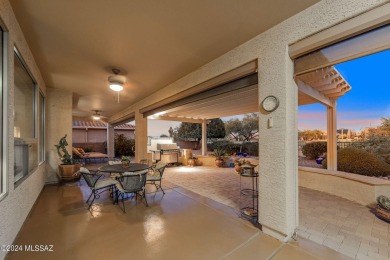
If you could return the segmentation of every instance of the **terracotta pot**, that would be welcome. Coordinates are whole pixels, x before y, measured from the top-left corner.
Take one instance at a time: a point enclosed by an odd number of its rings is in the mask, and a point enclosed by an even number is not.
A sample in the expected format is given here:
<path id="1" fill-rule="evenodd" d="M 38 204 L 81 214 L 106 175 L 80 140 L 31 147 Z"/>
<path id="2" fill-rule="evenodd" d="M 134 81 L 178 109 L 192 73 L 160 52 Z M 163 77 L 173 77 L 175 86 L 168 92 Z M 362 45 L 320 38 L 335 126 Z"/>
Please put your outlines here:
<path id="1" fill-rule="evenodd" d="M 238 174 L 239 173 L 242 171 L 242 168 L 240 164 L 235 164 L 235 170 Z"/>
<path id="2" fill-rule="evenodd" d="M 220 158 L 219 158 L 218 157 L 215 161 L 216 166 L 221 168 L 222 166 L 223 168 L 224 160 Z"/>
<path id="3" fill-rule="evenodd" d="M 80 171 L 81 164 L 76 164 L 74 165 L 59 165 L 59 177 L 62 182 L 75 181 L 79 180 L 81 176 Z"/>
<path id="4" fill-rule="evenodd" d="M 196 165 L 196 160 L 192 159 L 188 159 L 187 164 L 192 167 Z"/>

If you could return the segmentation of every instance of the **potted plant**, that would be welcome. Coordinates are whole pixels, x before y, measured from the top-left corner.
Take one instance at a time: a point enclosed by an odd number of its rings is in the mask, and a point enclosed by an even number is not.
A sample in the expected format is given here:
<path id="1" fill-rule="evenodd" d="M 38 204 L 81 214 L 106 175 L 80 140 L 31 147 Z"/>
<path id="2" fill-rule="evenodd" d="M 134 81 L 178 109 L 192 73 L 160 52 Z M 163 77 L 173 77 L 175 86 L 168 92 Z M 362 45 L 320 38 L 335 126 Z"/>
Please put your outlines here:
<path id="1" fill-rule="evenodd" d="M 124 167 L 129 167 L 130 165 L 130 156 L 122 156 L 121 158 L 123 168 Z"/>
<path id="2" fill-rule="evenodd" d="M 59 165 L 59 170 L 58 175 L 61 181 L 70 181 L 79 180 L 81 175 L 80 174 L 79 169 L 80 171 L 81 164 L 77 163 L 73 158 L 68 152 L 66 148 L 68 144 L 66 140 L 67 135 L 65 135 L 65 136 L 61 138 L 58 145 L 55 145 L 59 157 L 62 163 L 62 164 Z"/>
<path id="3" fill-rule="evenodd" d="M 244 164 L 248 163 L 248 161 L 244 159 L 236 159 L 234 162 L 235 167 L 234 167 L 236 172 L 239 173 L 241 173 L 242 169 L 241 165 L 242 166 Z"/>
<path id="4" fill-rule="evenodd" d="M 187 164 L 192 167 L 195 166 L 196 166 L 196 165 L 198 158 L 194 156 L 192 156 L 188 158 Z"/>
<path id="5" fill-rule="evenodd" d="M 215 163 L 217 167 L 223 167 L 224 163 L 223 155 L 224 157 L 226 154 L 226 152 L 223 148 L 219 147 L 215 149 L 214 148 L 214 152 L 213 154 L 216 158 Z"/>
<path id="6" fill-rule="evenodd" d="M 387 197 L 383 195 L 381 195 L 377 197 L 377 204 L 375 210 L 376 216 L 388 222 L 390 221 L 390 199 Z"/>

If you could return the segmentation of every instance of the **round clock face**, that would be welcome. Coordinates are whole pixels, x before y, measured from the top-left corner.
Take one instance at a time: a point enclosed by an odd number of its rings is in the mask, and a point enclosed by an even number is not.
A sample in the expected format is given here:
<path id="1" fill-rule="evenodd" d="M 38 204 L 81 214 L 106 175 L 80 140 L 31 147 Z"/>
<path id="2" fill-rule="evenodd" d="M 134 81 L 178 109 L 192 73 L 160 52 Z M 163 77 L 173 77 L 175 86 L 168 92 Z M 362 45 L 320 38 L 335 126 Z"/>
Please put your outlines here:
<path id="1" fill-rule="evenodd" d="M 268 112 L 272 112 L 272 111 L 276 110 L 279 104 L 279 103 L 278 99 L 274 96 L 269 96 L 265 98 L 262 103 L 263 109 Z"/>

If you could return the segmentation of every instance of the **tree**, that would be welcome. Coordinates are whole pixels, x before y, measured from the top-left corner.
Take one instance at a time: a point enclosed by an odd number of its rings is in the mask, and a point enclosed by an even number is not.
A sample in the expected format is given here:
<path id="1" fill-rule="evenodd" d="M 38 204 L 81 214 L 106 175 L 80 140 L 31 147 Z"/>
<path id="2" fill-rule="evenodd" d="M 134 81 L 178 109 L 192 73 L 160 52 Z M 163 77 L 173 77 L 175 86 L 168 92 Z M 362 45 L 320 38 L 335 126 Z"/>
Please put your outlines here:
<path id="1" fill-rule="evenodd" d="M 258 138 L 259 126 L 258 114 L 254 113 L 250 114 L 246 114 L 242 120 L 236 119 L 232 119 L 226 122 L 225 123 L 226 134 L 230 136 L 234 141 L 240 142 L 241 140 L 241 145 L 240 150 L 241 150 L 244 143 L 247 142 L 251 141 L 253 139 Z"/>
<path id="2" fill-rule="evenodd" d="M 298 138 L 301 140 L 309 141 L 314 140 L 322 140 L 323 138 L 323 132 L 320 130 L 305 130 L 303 131 L 299 131 L 298 134 Z"/>
<path id="3" fill-rule="evenodd" d="M 382 123 L 378 128 L 372 128 L 368 129 L 368 134 L 367 134 L 365 142 L 355 143 L 352 146 L 356 148 L 363 149 L 381 158 L 390 165 L 390 118 L 381 117 Z"/>
<path id="4" fill-rule="evenodd" d="M 207 138 L 223 138 L 226 136 L 225 125 L 223 121 L 219 118 L 214 118 L 216 119 L 211 119 L 208 125 L 207 126 Z"/>
<path id="5" fill-rule="evenodd" d="M 178 128 L 177 126 L 173 132 L 173 135 L 175 139 L 184 140 L 192 139 L 192 140 L 196 141 L 197 145 L 199 144 L 201 139 L 202 139 L 202 129 L 201 124 L 196 123 L 192 123 L 182 122 Z M 224 122 L 219 118 L 215 118 L 217 119 L 211 119 L 207 127 L 207 137 L 210 138 L 224 138 L 225 136 L 225 129 Z"/>

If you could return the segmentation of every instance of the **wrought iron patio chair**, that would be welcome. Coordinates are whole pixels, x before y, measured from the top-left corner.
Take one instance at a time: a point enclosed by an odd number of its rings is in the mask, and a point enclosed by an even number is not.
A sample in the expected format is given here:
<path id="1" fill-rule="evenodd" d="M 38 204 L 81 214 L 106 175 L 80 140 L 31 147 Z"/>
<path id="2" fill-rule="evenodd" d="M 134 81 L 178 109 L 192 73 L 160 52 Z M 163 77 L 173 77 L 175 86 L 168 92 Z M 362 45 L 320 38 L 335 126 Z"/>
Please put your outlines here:
<path id="1" fill-rule="evenodd" d="M 153 174 L 147 176 L 147 183 L 155 185 L 156 189 L 156 193 L 160 188 L 164 195 L 165 193 L 165 192 L 162 187 L 161 183 L 162 183 L 163 174 L 167 165 L 167 164 L 160 162 L 158 162 L 155 166 L 151 168 L 153 172 Z M 156 183 L 157 182 L 159 183 Z"/>
<path id="2" fill-rule="evenodd" d="M 109 158 L 108 163 L 108 165 L 117 165 L 122 164 L 121 160 L 120 160 L 116 158 Z M 110 177 L 115 178 L 119 177 L 120 175 L 120 173 L 115 172 L 111 172 L 110 175 Z"/>
<path id="3" fill-rule="evenodd" d="M 106 179 L 101 179 L 102 175 L 97 173 L 97 171 L 91 171 L 84 167 L 80 167 L 80 172 L 87 184 L 90 188 L 91 189 L 91 193 L 89 197 L 86 202 L 88 205 L 88 209 L 90 209 L 95 199 L 99 199 L 101 193 L 105 191 L 109 190 L 113 191 L 114 186 L 119 182 L 115 180 L 110 178 Z M 94 196 L 93 197 L 92 201 L 88 204 L 88 203 L 92 196 Z"/>
<path id="4" fill-rule="evenodd" d="M 125 194 L 130 193 L 131 193 L 135 194 L 137 200 L 138 195 L 145 201 L 145 205 L 148 206 L 148 205 L 145 194 L 146 175 L 148 171 L 147 169 L 145 170 L 134 172 L 125 172 L 122 176 L 117 178 L 118 182 L 116 185 L 116 200 L 119 207 L 119 197 L 122 197 L 123 212 L 127 212 L 125 210 L 125 206 L 124 202 Z"/>

